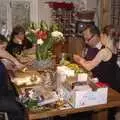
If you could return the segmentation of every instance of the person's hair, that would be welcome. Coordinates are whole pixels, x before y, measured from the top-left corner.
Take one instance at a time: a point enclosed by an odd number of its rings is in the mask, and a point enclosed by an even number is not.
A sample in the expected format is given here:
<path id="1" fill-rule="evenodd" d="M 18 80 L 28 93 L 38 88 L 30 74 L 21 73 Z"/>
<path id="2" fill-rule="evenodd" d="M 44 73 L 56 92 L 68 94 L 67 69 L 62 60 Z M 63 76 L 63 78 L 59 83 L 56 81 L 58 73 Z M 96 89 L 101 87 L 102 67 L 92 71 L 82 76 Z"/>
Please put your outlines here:
<path id="1" fill-rule="evenodd" d="M 0 34 L 0 42 L 8 42 L 7 38 L 3 35 Z"/>
<path id="2" fill-rule="evenodd" d="M 17 34 L 21 33 L 25 34 L 25 29 L 20 25 L 18 25 L 14 27 L 12 32 L 11 35 L 10 41 L 12 41 L 14 39 L 15 35 L 19 35 Z"/>
<path id="3" fill-rule="evenodd" d="M 106 25 L 103 29 L 103 33 L 107 34 L 108 35 L 110 34 L 108 33 L 112 30 L 111 29 L 115 28 L 111 25 Z"/>
<path id="4" fill-rule="evenodd" d="M 96 35 L 98 35 L 100 38 L 100 32 L 99 28 L 95 25 L 90 25 L 85 29 L 89 29 L 91 34 Z"/>

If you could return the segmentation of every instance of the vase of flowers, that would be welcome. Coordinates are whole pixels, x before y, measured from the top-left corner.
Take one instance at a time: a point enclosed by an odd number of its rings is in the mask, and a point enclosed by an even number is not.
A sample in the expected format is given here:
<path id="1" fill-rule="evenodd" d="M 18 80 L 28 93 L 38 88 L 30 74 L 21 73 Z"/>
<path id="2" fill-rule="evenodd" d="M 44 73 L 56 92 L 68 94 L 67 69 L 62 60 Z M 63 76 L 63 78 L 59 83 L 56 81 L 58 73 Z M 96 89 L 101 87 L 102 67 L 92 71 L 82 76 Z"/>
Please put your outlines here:
<path id="1" fill-rule="evenodd" d="M 52 61 L 51 63 L 52 57 L 52 51 L 53 45 L 61 41 L 64 41 L 64 38 L 62 32 L 61 33 L 60 28 L 58 24 L 53 24 L 49 26 L 47 25 L 45 21 L 41 21 L 40 24 L 36 25 L 32 23 L 32 24 L 28 31 L 27 36 L 28 40 L 29 40 L 35 45 L 36 49 L 36 57 L 35 66 L 41 68 L 41 67 L 43 68 L 47 68 L 51 66 L 52 66 Z"/>

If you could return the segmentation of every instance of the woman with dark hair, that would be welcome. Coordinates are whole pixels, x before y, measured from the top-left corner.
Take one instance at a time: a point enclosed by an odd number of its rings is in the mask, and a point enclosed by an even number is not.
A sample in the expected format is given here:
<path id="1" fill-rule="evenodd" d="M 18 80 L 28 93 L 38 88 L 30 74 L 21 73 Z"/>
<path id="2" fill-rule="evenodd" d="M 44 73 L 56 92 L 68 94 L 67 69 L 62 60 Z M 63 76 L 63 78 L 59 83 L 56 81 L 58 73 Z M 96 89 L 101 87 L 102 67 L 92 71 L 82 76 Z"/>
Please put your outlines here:
<path id="1" fill-rule="evenodd" d="M 25 35 L 25 30 L 22 26 L 18 25 L 14 27 L 12 33 L 11 32 L 11 37 L 7 47 L 7 51 L 14 56 L 17 57 L 18 54 L 19 56 L 24 49 L 28 49 L 32 47 L 32 45 L 28 40 Z"/>
<path id="2" fill-rule="evenodd" d="M 0 60 L 5 63 L 7 62 L 8 63 L 8 60 L 10 64 L 11 62 L 11 66 L 12 65 L 18 69 L 22 68 L 25 66 L 22 64 L 14 57 L 5 50 L 8 43 L 8 41 L 4 36 L 0 34 Z M 10 66 L 6 66 L 7 68 Z M 7 65 L 8 65 L 9 64 L 7 64 Z M 12 68 L 13 70 L 13 67 Z"/>

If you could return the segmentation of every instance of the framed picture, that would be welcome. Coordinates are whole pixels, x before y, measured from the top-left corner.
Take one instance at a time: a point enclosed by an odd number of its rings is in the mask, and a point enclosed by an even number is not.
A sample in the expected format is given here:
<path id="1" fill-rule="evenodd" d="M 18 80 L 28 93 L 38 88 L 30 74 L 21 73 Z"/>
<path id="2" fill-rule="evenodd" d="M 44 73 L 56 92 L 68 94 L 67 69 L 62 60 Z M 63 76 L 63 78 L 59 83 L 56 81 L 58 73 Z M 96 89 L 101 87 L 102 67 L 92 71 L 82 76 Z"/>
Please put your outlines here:
<path id="1" fill-rule="evenodd" d="M 11 6 L 12 10 L 11 9 L 12 13 L 12 25 L 13 27 L 17 25 L 18 24 L 22 25 L 26 28 L 27 28 L 30 22 L 30 1 L 18 1 L 14 0 L 11 2 Z"/>

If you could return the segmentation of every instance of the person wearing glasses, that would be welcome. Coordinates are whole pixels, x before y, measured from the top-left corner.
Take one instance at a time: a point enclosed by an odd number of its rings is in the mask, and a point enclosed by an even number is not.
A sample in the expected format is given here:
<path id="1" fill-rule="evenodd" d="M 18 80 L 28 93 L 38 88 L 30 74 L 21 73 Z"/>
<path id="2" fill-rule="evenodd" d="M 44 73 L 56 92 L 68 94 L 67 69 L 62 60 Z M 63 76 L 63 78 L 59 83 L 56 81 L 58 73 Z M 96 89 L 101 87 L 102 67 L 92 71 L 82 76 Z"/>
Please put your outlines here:
<path id="1" fill-rule="evenodd" d="M 83 35 L 85 42 L 87 46 L 84 58 L 78 55 L 74 54 L 73 57 L 74 61 L 85 68 L 87 70 L 92 72 L 93 76 L 98 78 L 100 82 L 102 82 L 108 85 L 112 88 L 120 92 L 120 81 L 119 83 L 120 75 L 120 69 L 117 64 L 116 61 L 116 55 L 108 48 L 103 45 L 101 41 L 100 32 L 98 27 L 94 25 L 89 25 L 91 26 L 87 26 L 87 28 L 83 31 Z M 109 120 L 113 120 L 115 119 L 116 109 L 112 110 L 109 111 L 108 118 Z"/>
<path id="2" fill-rule="evenodd" d="M 103 82 L 107 84 L 114 89 L 120 91 L 120 86 L 119 81 L 120 75 L 120 69 L 116 63 L 116 55 L 112 53 L 110 49 L 106 47 L 101 43 L 100 36 L 100 32 L 98 27 L 94 25 L 89 25 L 91 26 L 87 26 L 87 28 L 83 31 L 83 35 L 85 42 L 87 46 L 87 47 L 84 58 L 78 55 L 74 54 L 73 57 L 74 61 L 82 66 L 87 70 L 92 72 L 93 76 L 98 78 L 100 82 Z"/>

